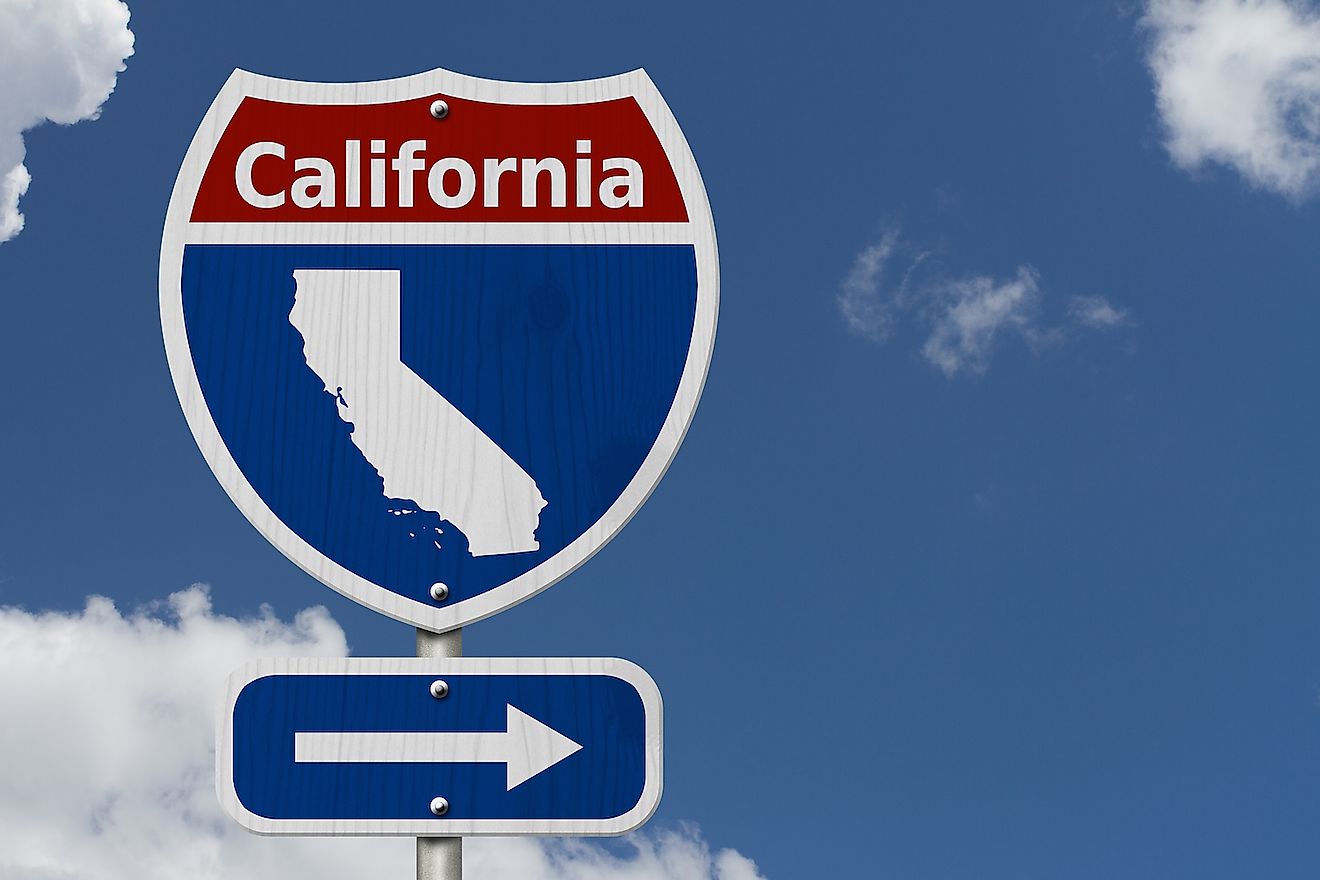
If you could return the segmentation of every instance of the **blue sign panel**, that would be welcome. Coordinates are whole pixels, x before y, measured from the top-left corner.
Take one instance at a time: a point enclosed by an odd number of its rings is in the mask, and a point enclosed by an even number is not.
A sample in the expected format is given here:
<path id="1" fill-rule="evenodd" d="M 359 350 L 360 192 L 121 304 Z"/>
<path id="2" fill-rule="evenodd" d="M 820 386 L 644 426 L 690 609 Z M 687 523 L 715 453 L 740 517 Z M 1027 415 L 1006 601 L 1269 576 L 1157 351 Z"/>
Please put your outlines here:
<path id="1" fill-rule="evenodd" d="M 493 834 L 618 834 L 638 826 L 652 814 L 661 793 L 661 700 L 652 680 L 635 665 L 616 659 L 457 658 L 453 659 L 320 659 L 259 661 L 234 674 L 230 681 L 227 714 L 222 720 L 217 773 L 219 796 L 232 816 L 250 830 L 270 834 L 394 834 L 411 836 Z"/>

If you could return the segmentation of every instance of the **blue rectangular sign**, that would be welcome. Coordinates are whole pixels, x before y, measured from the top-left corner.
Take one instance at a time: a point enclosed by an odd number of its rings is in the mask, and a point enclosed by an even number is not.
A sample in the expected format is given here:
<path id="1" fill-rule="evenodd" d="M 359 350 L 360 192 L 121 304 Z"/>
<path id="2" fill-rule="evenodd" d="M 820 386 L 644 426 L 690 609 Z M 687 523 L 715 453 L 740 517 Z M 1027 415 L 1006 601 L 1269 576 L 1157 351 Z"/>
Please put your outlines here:
<path id="1" fill-rule="evenodd" d="M 662 706 L 656 685 L 638 666 L 619 659 L 546 658 L 356 659 L 303 658 L 257 661 L 232 675 L 220 724 L 217 775 L 218 794 L 227 811 L 247 829 L 263 834 L 344 835 L 619 834 L 643 824 L 658 804 L 662 781 Z"/>

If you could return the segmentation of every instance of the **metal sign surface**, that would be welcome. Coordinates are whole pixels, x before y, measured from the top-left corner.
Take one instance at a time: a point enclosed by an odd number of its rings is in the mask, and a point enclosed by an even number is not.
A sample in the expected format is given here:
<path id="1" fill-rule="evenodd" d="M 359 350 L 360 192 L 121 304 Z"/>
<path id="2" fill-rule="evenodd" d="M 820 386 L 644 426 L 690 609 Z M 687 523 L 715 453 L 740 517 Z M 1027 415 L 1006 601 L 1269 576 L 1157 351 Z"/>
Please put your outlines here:
<path id="1" fill-rule="evenodd" d="M 555 583 L 592 555 L 627 522 L 660 480 L 691 422 L 712 351 L 719 291 L 716 246 L 709 206 L 692 154 L 664 101 L 643 71 L 580 83 L 528 84 L 484 80 L 437 70 L 394 81 L 335 84 L 292 82 L 235 71 L 202 122 L 176 182 L 163 237 L 160 274 L 162 324 L 173 380 L 191 431 L 223 488 L 261 534 L 315 578 L 371 608 L 429 630 L 442 631 L 486 617 Z"/>
<path id="2" fill-rule="evenodd" d="M 217 776 L 218 794 L 226 810 L 244 827 L 262 834 L 431 836 L 536 834 L 617 835 L 643 824 L 658 804 L 662 783 L 662 705 L 655 683 L 640 668 L 623 660 L 558 658 L 350 659 L 260 660 L 231 675 L 220 721 Z"/>

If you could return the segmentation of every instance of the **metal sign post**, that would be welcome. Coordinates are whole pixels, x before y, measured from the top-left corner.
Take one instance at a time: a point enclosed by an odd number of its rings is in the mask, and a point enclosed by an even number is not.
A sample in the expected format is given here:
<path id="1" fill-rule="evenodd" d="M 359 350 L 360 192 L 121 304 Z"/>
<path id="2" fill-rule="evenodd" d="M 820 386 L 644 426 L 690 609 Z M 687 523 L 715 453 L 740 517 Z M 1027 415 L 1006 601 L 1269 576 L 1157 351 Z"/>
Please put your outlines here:
<path id="1" fill-rule="evenodd" d="M 302 83 L 235 71 L 208 110 L 183 161 L 167 214 L 160 261 L 161 320 L 171 373 L 189 428 L 224 491 L 264 537 L 309 574 L 349 598 L 417 628 L 416 658 L 259 661 L 232 675 L 218 732 L 217 793 L 231 817 L 257 834 L 416 836 L 418 878 L 461 878 L 462 835 L 619 834 L 640 826 L 656 810 L 662 785 L 662 707 L 654 682 L 634 664 L 611 658 L 463 658 L 460 629 L 547 589 L 593 556 L 630 520 L 663 476 L 690 426 L 712 355 L 718 305 L 718 264 L 713 220 L 696 162 L 666 103 L 644 71 L 572 83 L 512 83 L 435 70 L 402 79 L 361 83 Z"/>
<path id="2" fill-rule="evenodd" d="M 462 861 L 463 843 L 461 837 L 436 837 L 418 836 L 416 844 L 416 880 L 462 880 Z M 436 633 L 418 628 L 416 635 L 416 657 L 421 658 L 453 658 L 462 657 L 462 629 L 456 629 L 443 633 Z"/>

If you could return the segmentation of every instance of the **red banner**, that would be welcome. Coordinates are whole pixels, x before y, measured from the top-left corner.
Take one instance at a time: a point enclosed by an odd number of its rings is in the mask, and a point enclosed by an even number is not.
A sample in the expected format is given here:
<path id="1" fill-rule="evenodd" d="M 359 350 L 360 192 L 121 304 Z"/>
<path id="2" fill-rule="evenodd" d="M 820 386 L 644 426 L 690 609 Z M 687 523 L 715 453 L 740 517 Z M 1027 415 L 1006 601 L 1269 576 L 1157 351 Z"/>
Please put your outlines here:
<path id="1" fill-rule="evenodd" d="M 200 186 L 190 219 L 200 222 L 603 222 L 683 222 L 689 219 L 680 190 L 661 144 L 637 102 L 631 98 L 572 105 L 503 105 L 439 95 L 378 105 L 300 105 L 245 97 L 217 146 Z M 448 114 L 436 120 L 430 109 L 437 98 L 446 101 Z"/>

